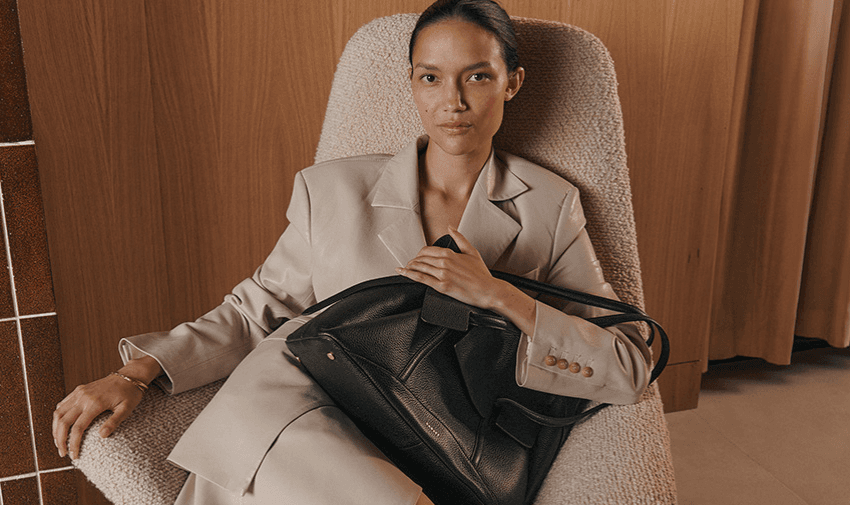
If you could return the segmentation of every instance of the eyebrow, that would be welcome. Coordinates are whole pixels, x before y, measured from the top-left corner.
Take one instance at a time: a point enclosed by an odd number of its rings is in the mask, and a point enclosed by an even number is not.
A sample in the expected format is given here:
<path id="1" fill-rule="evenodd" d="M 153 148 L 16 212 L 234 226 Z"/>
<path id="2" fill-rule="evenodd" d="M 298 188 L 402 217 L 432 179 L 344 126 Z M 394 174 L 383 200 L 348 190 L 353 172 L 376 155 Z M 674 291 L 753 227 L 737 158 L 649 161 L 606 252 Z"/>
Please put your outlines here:
<path id="1" fill-rule="evenodd" d="M 466 72 L 483 68 L 493 68 L 489 61 L 481 61 L 470 65 L 466 66 L 468 67 L 463 68 L 461 72 Z M 414 68 L 421 68 L 426 70 L 433 71 L 439 70 L 439 68 L 435 66 L 424 63 L 418 63 Z"/>

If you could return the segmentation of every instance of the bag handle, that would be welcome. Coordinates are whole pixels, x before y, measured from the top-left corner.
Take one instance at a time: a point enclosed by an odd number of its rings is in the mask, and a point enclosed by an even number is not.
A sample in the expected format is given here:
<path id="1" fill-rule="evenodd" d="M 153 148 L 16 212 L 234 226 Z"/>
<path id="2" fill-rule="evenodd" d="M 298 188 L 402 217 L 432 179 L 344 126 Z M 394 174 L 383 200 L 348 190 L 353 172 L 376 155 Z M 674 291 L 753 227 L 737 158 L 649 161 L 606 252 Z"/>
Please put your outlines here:
<path id="1" fill-rule="evenodd" d="M 669 358 L 669 341 L 663 328 L 642 310 L 627 303 L 598 296 L 567 288 L 556 286 L 491 269 L 492 276 L 511 283 L 516 287 L 574 302 L 618 312 L 618 314 L 586 319 L 599 327 L 606 327 L 625 322 L 643 322 L 649 325 L 651 332 L 646 341 L 647 345 L 652 345 L 656 332 L 661 336 L 661 351 L 650 375 L 650 383 L 654 382 L 666 366 Z M 377 287 L 417 283 L 403 276 L 389 276 L 362 282 L 336 294 L 306 309 L 303 313 L 308 315 L 319 311 L 355 293 Z"/>
<path id="2" fill-rule="evenodd" d="M 648 346 L 653 344 L 656 330 L 661 340 L 661 351 L 650 375 L 650 384 L 655 381 L 668 362 L 670 349 L 668 337 L 661 325 L 648 316 L 643 310 L 627 303 L 598 296 L 525 278 L 512 274 L 491 270 L 491 274 L 495 277 L 510 283 L 517 287 L 556 297 L 565 300 L 619 312 L 615 314 L 586 319 L 592 323 L 603 328 L 626 322 L 644 322 L 650 327 L 650 334 L 646 341 Z"/>
<path id="3" fill-rule="evenodd" d="M 653 344 L 656 329 L 661 339 L 661 352 L 650 375 L 649 384 L 655 381 L 666 366 L 670 354 L 669 342 L 666 333 L 662 327 L 642 310 L 627 303 L 563 287 L 553 285 L 507 273 L 490 269 L 491 275 L 499 279 L 504 280 L 517 287 L 566 300 L 613 311 L 619 314 L 586 319 L 592 323 L 602 328 L 625 322 L 644 322 L 650 327 L 650 334 L 646 341 L 648 347 Z M 460 253 L 459 247 L 451 236 L 447 234 L 436 240 L 434 246 L 449 248 L 456 253 Z"/>

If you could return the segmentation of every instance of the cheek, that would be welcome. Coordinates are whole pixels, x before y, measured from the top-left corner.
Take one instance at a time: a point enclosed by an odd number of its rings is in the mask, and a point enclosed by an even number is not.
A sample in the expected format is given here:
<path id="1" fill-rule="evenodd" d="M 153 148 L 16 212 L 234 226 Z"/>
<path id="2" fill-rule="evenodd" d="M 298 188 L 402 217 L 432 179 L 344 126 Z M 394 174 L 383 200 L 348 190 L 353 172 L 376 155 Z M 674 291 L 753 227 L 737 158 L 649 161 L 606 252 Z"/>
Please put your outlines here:
<path id="1" fill-rule="evenodd" d="M 490 96 L 484 101 L 485 107 L 485 117 L 492 118 L 499 115 L 500 107 L 500 98 L 495 96 Z"/>
<path id="2" fill-rule="evenodd" d="M 427 96 L 420 93 L 418 94 L 414 92 L 414 102 L 421 116 L 424 116 L 431 113 L 433 107 Z"/>

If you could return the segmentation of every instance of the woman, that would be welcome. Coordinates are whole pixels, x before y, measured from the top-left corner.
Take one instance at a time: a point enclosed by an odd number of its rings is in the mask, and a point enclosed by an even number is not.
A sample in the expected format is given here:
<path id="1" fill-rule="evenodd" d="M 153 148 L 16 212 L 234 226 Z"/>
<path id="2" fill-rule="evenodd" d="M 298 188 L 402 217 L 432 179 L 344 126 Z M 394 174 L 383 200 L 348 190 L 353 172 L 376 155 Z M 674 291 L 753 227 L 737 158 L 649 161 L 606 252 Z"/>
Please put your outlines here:
<path id="1" fill-rule="evenodd" d="M 616 296 L 603 278 L 588 238 L 576 189 L 555 175 L 520 158 L 493 151 L 492 139 L 501 124 L 504 105 L 523 87 L 524 71 L 518 64 L 515 39 L 508 15 L 490 0 L 439 0 L 422 14 L 410 39 L 411 88 L 426 134 L 394 156 L 364 156 L 328 162 L 304 170 L 297 175 L 287 216 L 290 224 L 266 261 L 253 276 L 239 284 L 220 306 L 198 320 L 165 332 L 147 334 L 121 340 L 121 353 L 126 365 L 118 373 L 76 389 L 56 407 L 53 433 L 60 455 L 77 455 L 83 430 L 105 409 L 114 412 L 100 430 L 106 437 L 132 412 L 143 394 L 133 383 L 155 380 L 174 394 L 228 376 L 227 382 L 180 440 L 168 459 L 191 472 L 177 503 L 429 503 L 419 488 L 384 458 L 298 366 L 285 344 L 285 337 L 307 320 L 298 314 L 312 304 L 361 281 L 398 273 L 470 304 L 496 311 L 511 320 L 525 335 L 517 351 L 517 382 L 532 389 L 614 403 L 635 403 L 647 384 L 649 351 L 633 327 L 603 330 L 579 318 L 600 314 L 589 309 L 566 314 L 489 275 L 488 266 L 612 298 Z M 425 246 L 448 232 L 460 246 L 461 253 Z"/>

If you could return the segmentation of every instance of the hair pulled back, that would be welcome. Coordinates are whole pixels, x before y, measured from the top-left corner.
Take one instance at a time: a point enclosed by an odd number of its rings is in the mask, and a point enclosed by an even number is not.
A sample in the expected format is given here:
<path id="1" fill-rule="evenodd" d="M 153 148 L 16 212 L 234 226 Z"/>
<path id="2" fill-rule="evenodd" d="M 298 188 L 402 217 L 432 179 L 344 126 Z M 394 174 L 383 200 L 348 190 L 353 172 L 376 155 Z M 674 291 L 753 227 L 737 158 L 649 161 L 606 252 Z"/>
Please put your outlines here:
<path id="1" fill-rule="evenodd" d="M 409 61 L 412 67 L 412 59 L 414 47 L 420 32 L 426 27 L 446 20 L 457 19 L 472 23 L 486 30 L 495 36 L 501 47 L 502 53 L 508 72 L 514 72 L 519 65 L 516 36 L 510 17 L 500 5 L 492 0 L 437 0 L 424 11 L 420 16 L 411 35 L 409 46 Z"/>

